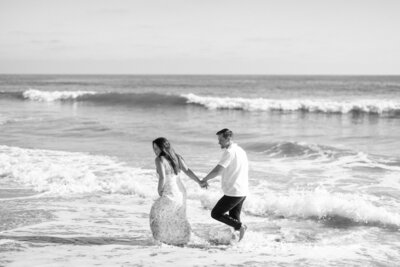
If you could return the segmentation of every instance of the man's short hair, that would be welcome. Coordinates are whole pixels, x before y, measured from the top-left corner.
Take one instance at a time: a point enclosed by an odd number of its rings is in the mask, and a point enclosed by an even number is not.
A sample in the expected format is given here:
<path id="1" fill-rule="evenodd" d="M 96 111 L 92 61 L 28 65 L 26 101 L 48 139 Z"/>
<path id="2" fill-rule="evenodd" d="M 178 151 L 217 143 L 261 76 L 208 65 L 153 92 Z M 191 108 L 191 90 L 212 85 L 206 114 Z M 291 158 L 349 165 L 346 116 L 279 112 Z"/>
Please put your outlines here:
<path id="1" fill-rule="evenodd" d="M 233 136 L 233 132 L 230 130 L 226 128 L 225 128 L 221 130 L 216 133 L 216 135 L 221 135 L 226 139 L 231 138 Z"/>

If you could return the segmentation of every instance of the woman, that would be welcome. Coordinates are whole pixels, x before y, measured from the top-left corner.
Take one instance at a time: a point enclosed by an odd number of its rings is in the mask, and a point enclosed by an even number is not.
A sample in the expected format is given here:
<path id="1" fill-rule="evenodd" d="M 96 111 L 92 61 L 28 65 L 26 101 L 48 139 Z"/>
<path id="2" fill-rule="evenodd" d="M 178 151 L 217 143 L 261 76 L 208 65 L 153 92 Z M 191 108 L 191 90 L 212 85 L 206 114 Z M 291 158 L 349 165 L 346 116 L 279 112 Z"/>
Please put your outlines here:
<path id="1" fill-rule="evenodd" d="M 200 180 L 187 166 L 182 157 L 175 153 L 169 142 L 166 138 L 161 137 L 153 140 L 153 149 L 156 155 L 155 163 L 158 176 L 159 176 L 158 187 L 158 192 L 160 196 L 152 206 L 150 214 L 150 225 L 154 238 L 164 243 L 175 245 L 182 245 L 188 243 L 190 239 L 191 231 L 190 225 L 186 217 L 186 190 L 180 178 L 181 170 L 200 185 Z"/>

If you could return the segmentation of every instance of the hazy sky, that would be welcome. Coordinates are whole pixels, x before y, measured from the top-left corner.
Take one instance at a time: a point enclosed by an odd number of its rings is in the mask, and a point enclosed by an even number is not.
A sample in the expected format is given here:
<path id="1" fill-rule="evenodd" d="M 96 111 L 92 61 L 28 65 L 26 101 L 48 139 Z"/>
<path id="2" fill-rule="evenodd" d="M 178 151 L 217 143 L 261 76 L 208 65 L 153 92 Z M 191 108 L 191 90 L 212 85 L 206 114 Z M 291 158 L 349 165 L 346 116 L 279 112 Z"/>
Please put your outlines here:
<path id="1" fill-rule="evenodd" d="M 315 0 L 262 0 L 258 1 L 248 0 L 239 1 L 231 0 L 142 0 L 0 0 L 0 73 L 52 73 L 169 74 L 400 74 L 400 0 Z"/>

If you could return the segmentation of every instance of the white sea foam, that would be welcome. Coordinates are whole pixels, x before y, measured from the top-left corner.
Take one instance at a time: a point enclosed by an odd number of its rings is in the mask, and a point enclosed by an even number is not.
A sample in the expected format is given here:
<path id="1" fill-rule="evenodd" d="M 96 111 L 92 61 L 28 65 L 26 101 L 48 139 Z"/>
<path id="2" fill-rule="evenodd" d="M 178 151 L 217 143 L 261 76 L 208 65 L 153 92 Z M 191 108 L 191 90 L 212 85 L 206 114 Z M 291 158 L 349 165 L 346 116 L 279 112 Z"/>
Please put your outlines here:
<path id="1" fill-rule="evenodd" d="M 236 237 L 232 228 L 225 225 L 220 225 L 222 226 L 214 227 L 210 228 L 208 232 L 208 239 L 211 243 L 221 245 L 227 245 L 232 244 Z"/>
<path id="2" fill-rule="evenodd" d="M 72 100 L 84 95 L 93 95 L 97 93 L 93 91 L 44 91 L 32 89 L 30 89 L 24 92 L 23 93 L 23 97 L 34 101 L 47 102 L 57 101 L 64 100 Z"/>
<path id="3" fill-rule="evenodd" d="M 400 111 L 400 102 L 392 100 L 383 100 L 369 99 L 345 101 L 335 101 L 320 99 L 315 99 L 311 100 L 307 99 L 296 99 L 280 100 L 276 99 L 254 98 L 255 99 L 245 98 L 217 97 L 205 96 L 200 96 L 192 94 L 181 95 L 186 98 L 188 103 L 201 105 L 209 109 L 234 109 L 250 111 L 286 111 L 290 112 L 295 111 L 320 112 L 327 113 L 341 113 L 358 112 L 382 114 L 388 112 L 395 112 Z"/>
<path id="4" fill-rule="evenodd" d="M 48 192 L 58 194 L 83 193 L 87 193 L 99 191 L 109 193 L 132 194 L 138 195 L 142 197 L 153 197 L 154 193 L 147 186 L 151 187 L 152 179 L 155 179 L 154 171 L 140 169 L 127 166 L 116 159 L 106 156 L 99 156 L 82 153 L 78 153 L 32 149 L 25 149 L 14 147 L 0 146 L 0 177 L 26 185 L 30 186 L 35 190 L 41 192 Z"/>
<path id="5" fill-rule="evenodd" d="M 287 216 L 294 216 L 304 218 L 315 217 L 319 218 L 330 217 L 342 217 L 361 223 L 376 223 L 400 227 L 400 214 L 386 209 L 388 208 L 376 206 L 371 200 L 357 194 L 341 193 L 331 193 L 323 189 L 317 189 L 314 191 L 306 192 L 292 191 L 287 195 L 276 194 L 272 193 L 266 193 L 262 199 L 252 196 L 246 201 L 245 210 L 252 214 L 259 215 L 273 214 Z"/>
<path id="6" fill-rule="evenodd" d="M 147 198 L 156 198 L 155 189 L 156 179 L 154 171 L 130 167 L 114 158 L 106 156 L 91 155 L 84 153 L 28 149 L 5 146 L 0 146 L 0 177 L 30 186 L 37 191 L 64 195 L 76 193 L 107 192 L 105 193 L 132 194 Z M 257 216 L 264 216 L 272 214 L 305 218 L 314 217 L 320 218 L 327 217 L 343 217 L 361 223 L 373 223 L 393 225 L 400 227 L 400 214 L 393 211 L 380 200 L 370 195 L 361 195 L 356 193 L 331 193 L 324 189 L 317 189 L 313 191 L 291 191 L 287 194 L 280 192 L 269 191 L 257 192 L 253 189 L 253 195 L 249 196 L 244 205 L 244 211 Z M 203 207 L 211 210 L 221 195 L 217 190 L 218 184 L 206 191 L 200 189 L 195 185 L 188 182 L 188 197 L 193 200 L 200 201 Z"/>
<path id="7" fill-rule="evenodd" d="M 264 192 L 263 196 L 253 194 L 248 196 L 243 207 L 243 211 L 255 216 L 266 216 L 273 215 L 289 217 L 308 218 L 328 218 L 332 217 L 345 218 L 358 223 L 367 223 L 386 225 L 400 227 L 400 214 L 386 207 L 377 206 L 373 201 L 373 197 L 347 193 L 331 193 L 324 189 L 317 189 L 313 191 L 300 191 L 292 190 L 287 194 L 272 192 Z M 200 200 L 203 207 L 211 210 L 221 196 L 221 193 L 213 192 L 205 192 L 197 196 Z"/>

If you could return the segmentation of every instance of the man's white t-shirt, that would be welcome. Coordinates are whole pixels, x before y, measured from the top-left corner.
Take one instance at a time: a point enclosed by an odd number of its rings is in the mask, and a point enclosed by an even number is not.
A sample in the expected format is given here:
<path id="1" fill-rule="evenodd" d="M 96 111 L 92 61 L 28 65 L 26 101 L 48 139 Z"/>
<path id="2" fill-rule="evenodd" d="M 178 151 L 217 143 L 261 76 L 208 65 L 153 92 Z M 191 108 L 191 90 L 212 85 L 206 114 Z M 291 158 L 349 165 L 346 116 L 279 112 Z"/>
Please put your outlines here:
<path id="1" fill-rule="evenodd" d="M 248 161 L 247 156 L 245 151 L 235 143 L 232 143 L 223 153 L 221 160 L 218 164 L 224 167 L 222 174 L 221 184 L 224 194 L 228 196 L 246 196 L 248 193 Z"/>

